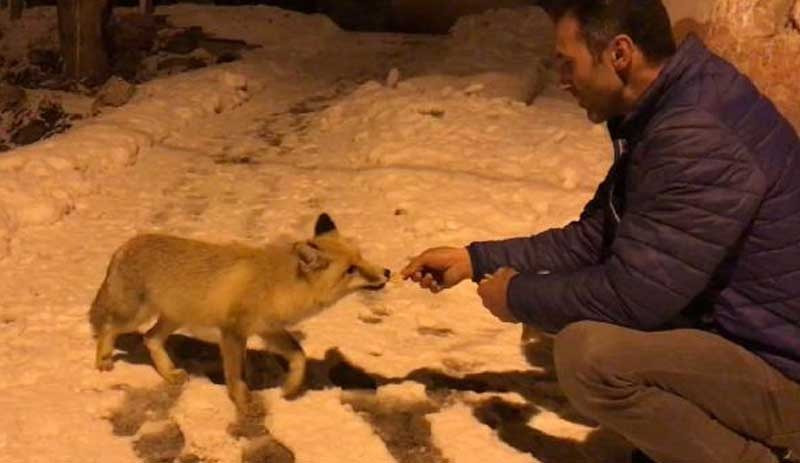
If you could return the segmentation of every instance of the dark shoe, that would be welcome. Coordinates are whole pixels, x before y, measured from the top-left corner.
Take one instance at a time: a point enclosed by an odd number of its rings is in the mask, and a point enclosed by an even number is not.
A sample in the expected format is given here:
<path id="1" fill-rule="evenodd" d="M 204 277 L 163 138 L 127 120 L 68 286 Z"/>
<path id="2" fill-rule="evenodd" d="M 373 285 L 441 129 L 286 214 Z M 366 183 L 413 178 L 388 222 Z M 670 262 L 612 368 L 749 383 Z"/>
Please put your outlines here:
<path id="1" fill-rule="evenodd" d="M 788 463 L 797 462 L 798 460 L 794 454 L 791 450 L 780 449 L 780 450 L 775 451 L 776 455 L 779 459 L 779 463 Z"/>
<path id="2" fill-rule="evenodd" d="M 654 460 L 650 459 L 645 453 L 638 449 L 634 449 L 631 455 L 631 463 L 655 463 Z"/>
<path id="3" fill-rule="evenodd" d="M 656 463 L 651 459 L 639 449 L 635 449 L 631 455 L 631 463 Z M 779 451 L 775 451 L 776 456 L 778 457 L 780 463 L 790 463 L 800 461 L 793 458 L 793 452 L 786 450 Z"/>

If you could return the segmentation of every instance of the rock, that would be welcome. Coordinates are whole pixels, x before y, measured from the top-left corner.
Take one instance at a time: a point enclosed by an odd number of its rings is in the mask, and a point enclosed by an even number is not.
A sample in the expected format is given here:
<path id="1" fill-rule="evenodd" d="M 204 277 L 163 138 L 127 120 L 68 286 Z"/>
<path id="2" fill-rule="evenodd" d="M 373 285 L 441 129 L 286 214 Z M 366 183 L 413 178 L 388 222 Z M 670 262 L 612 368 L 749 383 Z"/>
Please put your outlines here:
<path id="1" fill-rule="evenodd" d="M 782 30 L 787 22 L 795 0 L 719 0 L 715 5 L 712 11 L 710 21 L 714 28 L 724 27 L 737 36 L 737 40 L 748 40 L 773 37 Z"/>
<path id="2" fill-rule="evenodd" d="M 792 10 L 794 0 L 762 0 L 756 2 L 755 9 L 753 14 L 755 31 L 762 36 L 770 37 L 781 32 L 787 23 L 787 20 Z"/>
<path id="3" fill-rule="evenodd" d="M 11 149 L 16 146 L 31 144 L 54 133 L 61 132 L 70 126 L 69 118 L 59 103 L 48 98 L 42 98 L 34 102 L 26 101 L 18 104 L 13 110 L 0 113 L 0 143 L 7 149 Z"/>
<path id="4" fill-rule="evenodd" d="M 103 106 L 119 107 L 127 103 L 133 96 L 136 90 L 135 86 L 116 76 L 113 76 L 107 80 L 98 93 L 92 106 L 96 109 Z"/>
<path id="5" fill-rule="evenodd" d="M 16 131 L 11 138 L 12 143 L 19 145 L 25 145 L 33 143 L 41 139 L 47 134 L 48 130 L 46 123 L 40 119 L 36 119 L 31 121 Z"/>
<path id="6" fill-rule="evenodd" d="M 31 49 L 28 54 L 28 59 L 31 65 L 35 65 L 36 66 L 45 73 L 52 74 L 60 72 L 61 66 L 61 59 L 60 55 L 57 51 L 44 49 Z"/>
<path id="7" fill-rule="evenodd" d="M 384 31 L 388 30 L 392 20 L 392 0 L 374 0 L 366 2 L 361 0 L 317 0 L 317 6 L 319 12 L 327 16 L 343 29 L 347 30 L 370 31 Z"/>
<path id="8" fill-rule="evenodd" d="M 68 116 L 61 105 L 54 102 L 46 101 L 39 104 L 39 117 L 45 124 L 49 130 L 56 128 L 63 121 L 68 118 Z"/>
<path id="9" fill-rule="evenodd" d="M 192 27 L 184 31 L 169 37 L 166 42 L 162 47 L 162 50 L 165 51 L 176 54 L 188 54 L 198 48 L 199 44 L 199 40 L 202 35 L 201 29 L 197 27 Z"/>
<path id="10" fill-rule="evenodd" d="M 233 51 L 224 52 L 216 57 L 216 63 L 220 64 L 232 62 L 241 59 L 241 55 L 237 52 Z"/>
<path id="11" fill-rule="evenodd" d="M 152 50 L 155 44 L 159 29 L 164 26 L 163 21 L 159 21 L 159 17 L 155 15 L 145 15 L 134 13 L 120 16 L 115 23 L 111 33 L 113 46 L 114 50 L 118 52 L 129 51 L 148 51 Z"/>
<path id="12" fill-rule="evenodd" d="M 178 56 L 165 59 L 158 62 L 157 69 L 160 73 L 167 74 L 171 74 L 201 68 L 206 66 L 209 64 L 197 57 L 184 57 Z"/>
<path id="13" fill-rule="evenodd" d="M 120 52 L 113 57 L 112 66 L 112 73 L 128 81 L 133 82 L 137 81 L 140 74 L 140 68 L 145 57 L 145 53 L 139 50 L 131 49 L 127 49 Z"/>
<path id="14" fill-rule="evenodd" d="M 796 0 L 792 10 L 790 18 L 793 23 L 794 27 L 800 32 L 800 0 Z"/>
<path id="15" fill-rule="evenodd" d="M 18 107 L 26 101 L 26 92 L 22 89 L 15 86 L 4 84 L 0 84 L 0 111 L 6 111 L 14 109 Z"/>
<path id="16" fill-rule="evenodd" d="M 248 44 L 242 40 L 232 39 L 214 38 L 203 36 L 198 38 L 198 47 L 203 49 L 212 55 L 217 56 L 219 62 L 219 58 L 223 56 L 235 56 L 240 57 L 241 50 L 248 48 Z"/>
<path id="17" fill-rule="evenodd" d="M 800 69 L 800 32 L 788 26 L 795 22 L 799 9 L 797 0 L 717 0 L 710 17 L 706 38 L 706 42 L 713 51 L 732 63 L 741 71 L 751 78 L 761 92 L 767 95 L 796 128 L 800 128 L 800 107 L 797 103 L 797 96 L 800 92 L 800 79 L 797 79 L 797 69 Z"/>

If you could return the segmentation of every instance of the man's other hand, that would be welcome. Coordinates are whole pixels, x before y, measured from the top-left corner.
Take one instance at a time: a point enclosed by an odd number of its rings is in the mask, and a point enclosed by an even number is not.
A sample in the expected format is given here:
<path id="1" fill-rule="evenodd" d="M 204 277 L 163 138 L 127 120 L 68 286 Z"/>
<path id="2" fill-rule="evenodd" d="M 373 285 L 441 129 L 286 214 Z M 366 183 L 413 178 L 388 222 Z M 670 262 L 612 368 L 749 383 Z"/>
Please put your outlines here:
<path id="1" fill-rule="evenodd" d="M 502 267 L 493 274 L 487 276 L 480 281 L 477 291 L 482 300 L 483 304 L 495 317 L 504 322 L 515 323 L 517 321 L 511 312 L 508 306 L 507 294 L 510 281 L 518 272 L 512 268 L 506 267 Z"/>

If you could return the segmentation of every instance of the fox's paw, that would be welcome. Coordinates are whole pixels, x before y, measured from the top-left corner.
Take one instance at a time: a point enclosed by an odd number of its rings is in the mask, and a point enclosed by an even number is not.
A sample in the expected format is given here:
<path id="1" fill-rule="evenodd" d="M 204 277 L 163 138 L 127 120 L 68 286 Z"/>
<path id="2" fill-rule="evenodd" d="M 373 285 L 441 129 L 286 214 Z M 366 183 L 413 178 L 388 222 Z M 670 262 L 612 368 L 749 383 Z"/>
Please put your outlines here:
<path id="1" fill-rule="evenodd" d="M 282 388 L 282 397 L 289 400 L 294 399 L 300 396 L 303 392 L 302 383 L 295 384 L 292 382 L 286 382 Z"/>
<path id="2" fill-rule="evenodd" d="M 179 385 L 185 383 L 188 379 L 188 375 L 186 371 L 181 369 L 173 369 L 164 376 L 166 382 L 172 385 Z"/>
<path id="3" fill-rule="evenodd" d="M 104 358 L 96 359 L 96 363 L 95 365 L 97 370 L 102 371 L 111 371 L 114 366 L 112 358 L 108 357 Z"/>

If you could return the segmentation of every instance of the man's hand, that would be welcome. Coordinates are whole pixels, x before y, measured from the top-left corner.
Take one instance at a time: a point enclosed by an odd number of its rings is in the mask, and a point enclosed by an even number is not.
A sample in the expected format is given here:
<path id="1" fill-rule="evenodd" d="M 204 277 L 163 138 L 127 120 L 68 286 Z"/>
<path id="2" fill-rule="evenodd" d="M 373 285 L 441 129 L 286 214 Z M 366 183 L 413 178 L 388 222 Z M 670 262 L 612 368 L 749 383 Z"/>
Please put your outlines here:
<path id="1" fill-rule="evenodd" d="M 409 279 L 418 283 L 422 288 L 426 288 L 435 293 L 451 287 L 472 276 L 472 268 L 470 256 L 466 248 L 446 247 L 430 248 L 417 256 L 412 258 L 405 268 L 401 270 L 401 276 L 405 279 Z"/>
<path id="2" fill-rule="evenodd" d="M 493 275 L 487 275 L 479 284 L 478 289 L 478 293 L 482 300 L 483 304 L 495 317 L 504 322 L 515 323 L 517 321 L 512 314 L 508 306 L 507 296 L 508 286 L 511 278 L 518 274 L 517 270 L 507 267 L 502 267 L 496 271 Z"/>

